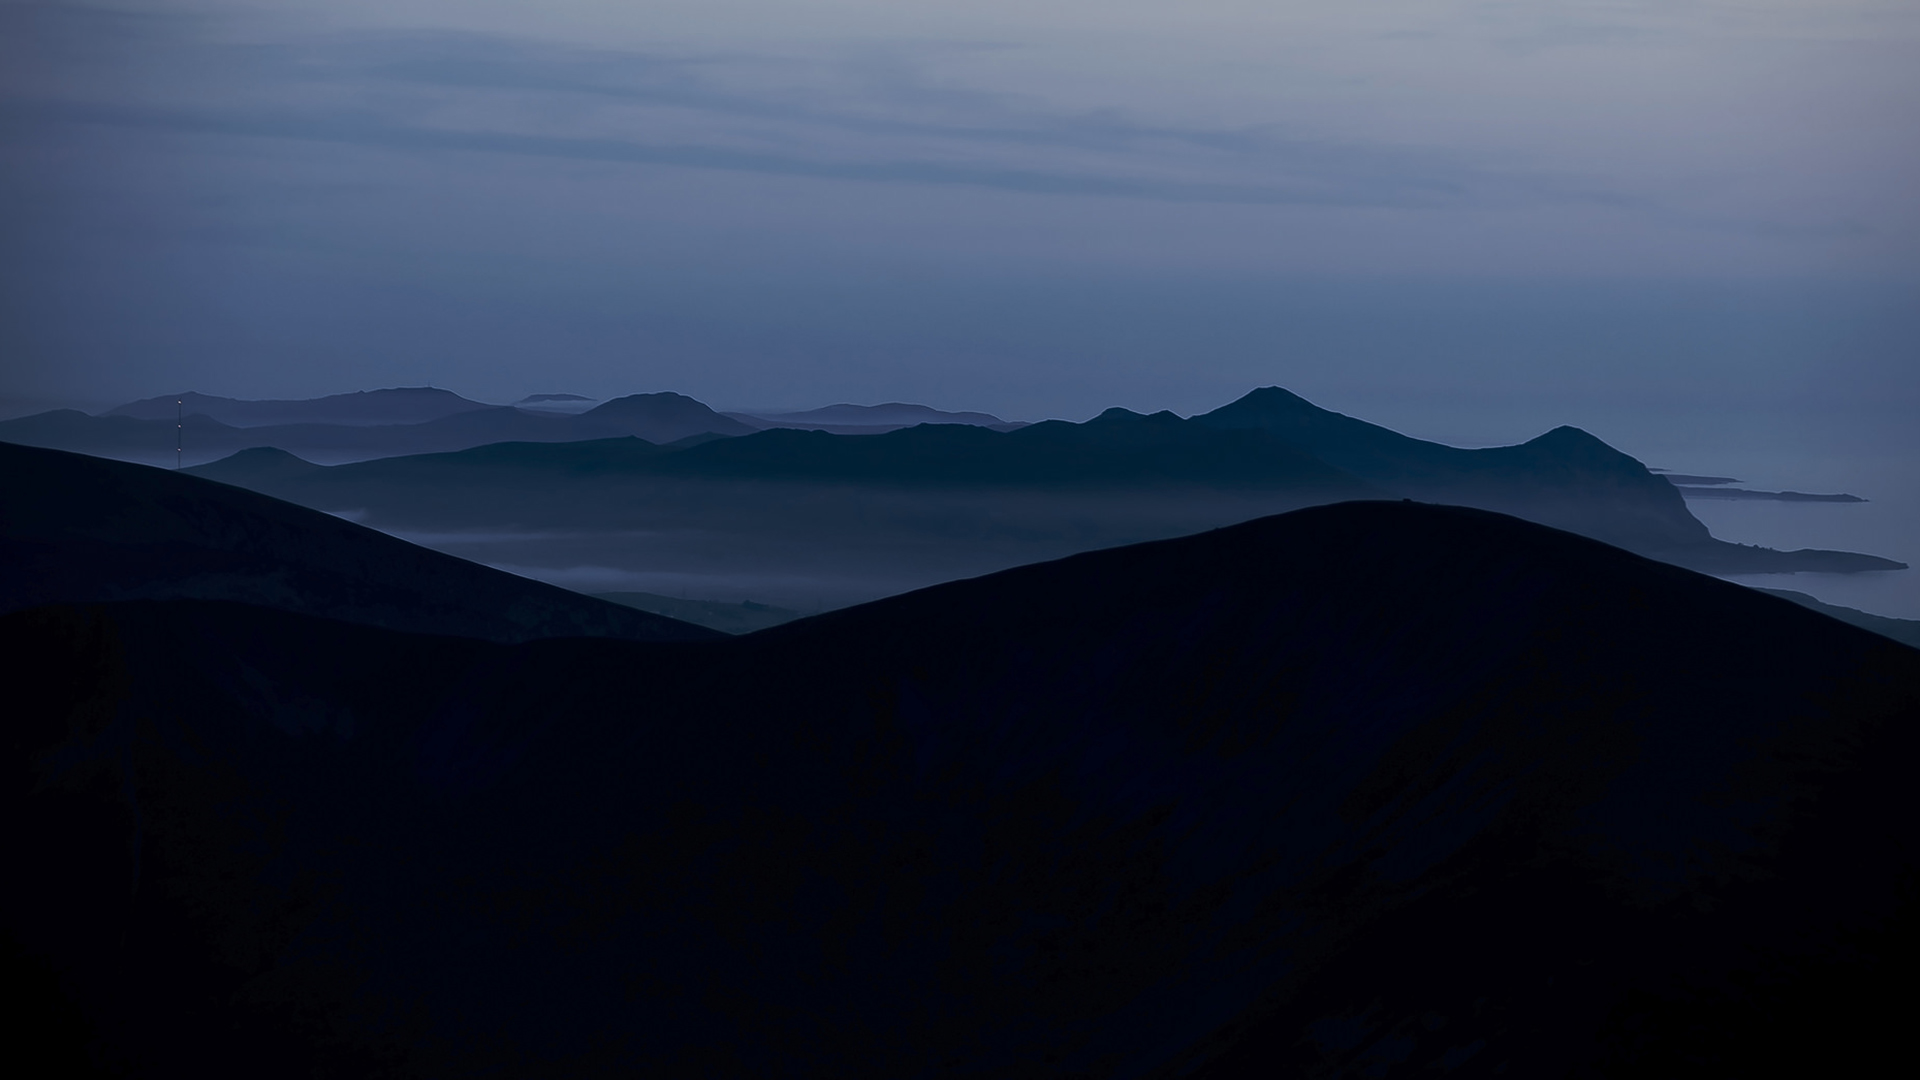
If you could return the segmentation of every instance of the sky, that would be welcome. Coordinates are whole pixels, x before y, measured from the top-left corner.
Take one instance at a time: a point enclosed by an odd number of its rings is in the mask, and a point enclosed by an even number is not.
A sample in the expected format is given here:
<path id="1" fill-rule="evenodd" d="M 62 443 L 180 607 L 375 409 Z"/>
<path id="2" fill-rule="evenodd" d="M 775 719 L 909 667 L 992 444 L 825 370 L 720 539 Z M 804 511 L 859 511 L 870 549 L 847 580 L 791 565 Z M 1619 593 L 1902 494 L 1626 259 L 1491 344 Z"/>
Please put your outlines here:
<path id="1" fill-rule="evenodd" d="M 1111 406 L 1195 413 L 1272 383 L 1344 411 L 1464 445 L 1514 441 L 1563 422 L 1651 445 L 1721 432 L 1827 450 L 1866 427 L 1897 440 L 1920 404 L 1920 7 L 1912 0 L 1181 0 L 648 0 L 167 0 L 97 4 L 0 2 L 0 399 L 101 405 L 185 389 L 241 397 L 300 397 L 392 385 L 443 385 L 480 400 L 677 390 L 726 409 L 908 400 L 1023 419 L 1083 419 Z"/>

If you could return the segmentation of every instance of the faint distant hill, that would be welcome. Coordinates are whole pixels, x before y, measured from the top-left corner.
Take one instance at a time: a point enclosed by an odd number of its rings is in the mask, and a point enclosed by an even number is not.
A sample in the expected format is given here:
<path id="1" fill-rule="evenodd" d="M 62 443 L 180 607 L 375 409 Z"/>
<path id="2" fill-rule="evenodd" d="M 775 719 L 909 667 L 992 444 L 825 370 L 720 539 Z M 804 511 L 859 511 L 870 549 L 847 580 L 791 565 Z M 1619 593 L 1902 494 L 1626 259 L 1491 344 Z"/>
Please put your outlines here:
<path id="1" fill-rule="evenodd" d="M 559 636 L 615 637 L 633 640 L 695 640 L 713 636 L 702 628 L 622 607 L 437 553 L 331 516 L 232 486 L 176 472 L 64 452 L 0 443 L 0 612 L 46 604 L 181 598 L 229 600 L 410 632 L 460 635 L 507 642 Z M 245 454 L 248 461 L 293 474 L 304 463 L 269 450 Z"/>
<path id="2" fill-rule="evenodd" d="M 1009 422 L 990 414 L 975 412 L 938 410 L 924 405 L 893 402 L 877 405 L 838 404 L 806 411 L 778 413 L 730 413 L 724 414 L 758 428 L 788 428 L 825 431 L 841 434 L 873 434 L 921 424 L 964 424 L 1005 431 L 1027 426 L 1023 423 Z"/>
<path id="3" fill-rule="evenodd" d="M 140 419 L 173 421 L 178 411 L 206 416 L 233 427 L 253 427 L 293 424 L 324 424 L 357 426 L 417 424 L 468 411 L 491 408 L 447 390 L 428 387 L 407 387 L 353 392 L 312 399 L 278 400 L 242 400 L 190 392 L 141 400 L 116 407 L 103 415 Z"/>
<path id="4" fill-rule="evenodd" d="M 783 624 L 802 617 L 800 612 L 752 601 L 726 602 L 679 598 L 644 592 L 626 591 L 594 594 L 601 599 L 732 634 L 745 634 Z"/>
<path id="5" fill-rule="evenodd" d="M 1827 494 L 1811 494 L 1792 491 L 1769 491 L 1734 488 L 1725 486 L 1743 482 L 1735 478 L 1674 473 L 1664 469 L 1650 468 L 1650 472 L 1657 474 L 1674 485 L 1686 498 L 1711 499 L 1765 500 L 1796 502 L 1827 502 L 1854 503 L 1868 501 L 1857 496 L 1845 493 Z"/>
<path id="6" fill-rule="evenodd" d="M 1916 648 L 1920 648 L 1920 621 L 1882 616 L 1838 605 L 1826 603 L 1806 593 L 1781 589 L 1757 588 L 1760 592 L 1787 600 L 1851 625 L 1874 632 Z"/>
<path id="7" fill-rule="evenodd" d="M 325 466 L 308 462 L 286 451 L 273 447 L 252 447 L 215 462 L 180 470 L 186 474 L 256 491 L 324 472 Z"/>
<path id="8" fill-rule="evenodd" d="M 176 599 L 0 615 L 8 671 L 9 879 L 0 907 L 18 965 L 13 1055 L 65 1076 L 118 1051 L 154 1077 L 1195 1077 L 1872 1077 L 1910 1052 L 1908 976 L 1919 959 L 1920 653 L 1777 599 L 1501 514 L 1394 501 L 1320 507 L 1173 540 L 1087 553 L 705 643 L 549 640 L 518 645 L 394 632 L 237 604 Z M 106 490 L 89 507 L 103 519 L 141 512 Z"/>
<path id="9" fill-rule="evenodd" d="M 598 405 L 599 400 L 581 395 L 560 393 L 530 395 L 514 403 L 515 407 L 531 411 L 575 415 L 586 411 Z"/>
<path id="10" fill-rule="evenodd" d="M 1686 507 L 1683 495 L 1669 480 L 1583 430 L 1564 425 L 1518 446 L 1466 450 L 1421 440 L 1314 405 L 1283 388 L 1268 386 L 1194 419 L 1195 423 L 1227 430 L 1265 431 L 1363 479 L 1417 499 L 1484 508 L 1523 517 L 1706 572 L 1862 571 L 1905 568 L 1903 563 L 1852 553 L 1811 550 L 1780 552 L 1717 541 Z"/>
<path id="11" fill-rule="evenodd" d="M 661 393 L 615 399 L 579 415 L 481 405 L 419 423 L 389 424 L 301 423 L 238 427 L 203 414 L 189 414 L 178 431 L 171 414 L 162 420 L 129 416 L 89 416 L 74 410 L 58 410 L 0 423 L 0 440 L 161 465 L 174 464 L 176 439 L 185 445 L 187 462 L 201 462 L 248 448 L 270 446 L 322 463 L 455 451 L 502 442 L 563 442 L 631 436 L 664 443 L 704 434 L 731 435 L 755 430 L 680 394 Z"/>
<path id="12" fill-rule="evenodd" d="M 1146 416 L 1116 407 L 1083 424 L 1049 421 L 1004 432 L 963 424 L 919 425 L 859 439 L 816 431 L 775 430 L 700 446 L 658 461 L 653 468 L 680 475 L 885 483 L 905 486 L 944 485 L 1097 487 L 1183 485 L 1214 487 L 1281 487 L 1320 493 L 1329 498 L 1378 496 L 1383 491 L 1288 444 L 1260 433 L 1213 430 L 1186 422 L 1168 411 Z"/>
<path id="13" fill-rule="evenodd" d="M 672 392 L 660 392 L 631 395 L 607 401 L 581 414 L 578 418 L 583 431 L 590 424 L 657 443 L 666 443 L 701 434 L 735 435 L 752 433 L 754 428 L 734 418 L 720 414 L 693 398 Z"/>

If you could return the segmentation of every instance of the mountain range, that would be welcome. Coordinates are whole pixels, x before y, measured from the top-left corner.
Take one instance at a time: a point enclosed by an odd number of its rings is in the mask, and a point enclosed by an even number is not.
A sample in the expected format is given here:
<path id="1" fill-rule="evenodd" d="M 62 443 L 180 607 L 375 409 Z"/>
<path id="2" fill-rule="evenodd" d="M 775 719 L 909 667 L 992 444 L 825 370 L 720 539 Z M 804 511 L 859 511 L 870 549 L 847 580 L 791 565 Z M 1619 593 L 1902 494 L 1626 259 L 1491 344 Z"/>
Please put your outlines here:
<path id="1" fill-rule="evenodd" d="M 506 441 L 559 442 L 631 436 L 663 444 L 698 435 L 738 435 L 771 428 L 873 434 L 925 423 L 979 424 L 1004 431 L 1019 427 L 987 414 L 946 412 L 925 406 L 896 403 L 872 406 L 842 404 L 805 412 L 774 414 L 718 413 L 694 399 L 674 393 L 637 394 L 601 402 L 571 394 L 534 394 L 513 406 L 489 406 L 437 388 L 396 388 L 301 400 L 241 400 L 189 392 L 131 402 L 96 416 L 65 408 L 0 422 L 0 440 L 171 466 L 178 456 L 199 463 L 246 448 L 269 445 L 320 462 L 335 463 L 409 454 L 446 452 Z"/>
<path id="2" fill-rule="evenodd" d="M 312 399 L 286 400 L 241 400 L 189 391 L 131 402 L 106 411 L 105 416 L 149 420 L 174 421 L 179 415 L 199 415 L 236 428 L 299 424 L 320 424 L 356 426 L 417 424 L 491 407 L 440 388 L 410 387 L 348 393 Z"/>
<path id="3" fill-rule="evenodd" d="M 1900 980 L 1915 960 L 1916 790 L 1907 774 L 1920 746 L 1920 653 L 1785 601 L 1508 515 L 1400 500 L 1345 502 L 958 581 L 728 639 L 663 641 L 424 633 L 318 616 L 347 585 L 301 572 L 234 599 L 105 600 L 111 588 L 0 616 L 0 645 L 17 675 L 7 743 L 9 888 L 0 894 L 17 993 L 15 1056 L 50 1068 L 138 1076 L 1078 1076 L 1124 1078 L 1861 1074 L 1898 1059 L 1910 1008 Z M 7 535 L 103 535 L 101 547 L 63 553 L 71 580 L 193 582 L 208 549 L 301 567 L 334 551 L 339 574 L 411 578 L 422 608 L 460 608 L 475 577 L 424 574 L 356 527 L 192 476 L 10 447 Z M 0 578 L 19 597 L 42 573 L 8 557 Z M 1114 417 L 1116 431 L 1151 431 L 1152 418 Z"/>
<path id="4" fill-rule="evenodd" d="M 789 607 L 833 606 L 1093 548 L 1171 537 L 1310 505 L 1357 499 L 1397 497 L 1485 508 L 1572 531 L 1666 561 L 1711 573 L 1891 571 L 1904 564 L 1870 555 L 1825 550 L 1776 551 L 1714 539 L 1670 481 L 1584 431 L 1564 426 L 1518 446 L 1465 450 L 1419 440 L 1315 406 L 1280 388 L 1267 388 L 1193 419 L 1112 409 L 1083 424 L 1049 421 L 1000 432 L 983 426 L 931 424 L 864 436 L 774 429 L 724 439 L 702 434 L 666 447 L 631 438 L 560 444 L 505 444 L 440 455 L 399 457 L 323 469 L 260 449 L 191 471 L 324 510 L 354 510 L 379 527 L 401 532 L 508 536 L 538 527 L 565 530 L 566 563 L 692 575 L 725 589 L 727 580 L 763 581 L 788 591 L 757 598 Z M 525 541 L 491 548 L 487 561 L 523 566 L 551 565 L 562 553 Z"/>
<path id="5" fill-rule="evenodd" d="M 629 437 L 685 447 L 720 437 L 766 433 L 748 446 L 653 463 L 653 472 L 708 472 L 736 479 L 995 485 L 1150 483 L 1177 479 L 1209 486 L 1285 485 L 1287 472 L 1301 481 L 1291 504 L 1386 493 L 1510 512 L 1713 573 L 1889 569 L 1899 564 L 1843 552 L 1774 552 L 1715 541 L 1644 466 L 1580 430 L 1563 426 L 1520 446 L 1467 450 L 1420 440 L 1316 406 L 1283 388 L 1267 387 L 1184 423 L 1224 431 L 1260 431 L 1271 437 L 1258 451 L 1219 444 L 1202 450 L 1194 435 L 1170 433 L 1181 421 L 1170 413 L 1155 414 L 1160 440 L 1151 448 L 1103 446 L 1101 437 L 1070 434 L 1059 421 L 1040 424 L 1041 436 L 1009 443 L 952 432 L 903 437 L 876 447 L 778 440 L 779 431 L 872 436 L 929 426 L 1011 434 L 1024 427 L 984 413 L 953 413 L 913 404 L 838 405 L 802 412 L 724 415 L 689 397 L 671 393 L 636 394 L 597 404 L 576 394 L 534 394 L 522 408 L 487 406 L 435 388 L 398 388 L 299 401 L 244 401 L 192 393 L 128 403 L 95 418 L 68 409 L 0 422 L 0 440 L 161 464 L 175 463 L 191 447 L 197 461 L 259 447 L 273 447 L 321 464 L 458 451 L 502 443 L 560 443 Z M 1732 478 L 1667 474 L 1683 497 L 1848 502 L 1856 496 L 1751 491 L 1721 486 Z M 1164 528 L 1126 531 L 1121 541 L 1176 534 L 1199 523 L 1189 516 Z M 243 485 L 252 483 L 243 462 L 219 474 Z M 1083 427 L 1139 415 L 1113 409 Z M 1318 460 L 1321 476 L 1309 477 L 1300 452 Z M 1326 465 L 1342 475 L 1343 487 L 1326 483 Z"/>
<path id="6" fill-rule="evenodd" d="M 471 403 L 429 420 L 401 422 L 378 418 L 413 403 L 409 397 L 388 408 L 388 399 L 380 399 L 379 407 L 345 414 L 349 419 L 238 426 L 201 413 L 190 414 L 178 425 L 170 411 L 164 419 L 122 414 L 119 409 L 99 417 L 65 409 L 0 422 L 0 440 L 164 465 L 175 465 L 177 445 L 198 461 L 264 445 L 279 448 L 318 462 L 347 462 L 402 455 L 445 452 L 504 442 L 563 442 L 632 436 L 663 443 L 703 434 L 736 435 L 756 430 L 680 394 L 656 393 L 617 398 L 576 414 Z M 337 403 L 360 407 L 352 394 L 310 402 L 242 402 L 238 405 L 326 406 L 341 416 Z M 126 407 L 144 415 L 151 401 Z M 379 391 L 383 394 L 408 394 L 412 391 Z"/>
<path id="7" fill-rule="evenodd" d="M 749 413 L 731 412 L 724 414 L 756 428 L 786 428 L 824 431 L 836 434 L 875 434 L 923 424 L 956 424 L 978 426 L 1001 431 L 1012 430 L 1026 425 L 1018 422 L 1009 422 L 991 414 L 964 411 L 956 412 L 939 410 L 923 405 L 894 402 L 876 405 L 860 405 L 843 403 L 812 410 L 778 413 Z"/>

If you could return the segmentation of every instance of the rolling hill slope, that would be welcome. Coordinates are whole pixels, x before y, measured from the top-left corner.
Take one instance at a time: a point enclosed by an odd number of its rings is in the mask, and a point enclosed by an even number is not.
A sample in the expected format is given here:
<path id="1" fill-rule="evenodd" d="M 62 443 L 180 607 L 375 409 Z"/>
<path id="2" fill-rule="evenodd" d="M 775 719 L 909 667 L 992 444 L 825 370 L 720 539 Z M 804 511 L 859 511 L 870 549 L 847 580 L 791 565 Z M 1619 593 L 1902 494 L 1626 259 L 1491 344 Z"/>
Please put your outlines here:
<path id="1" fill-rule="evenodd" d="M 0 648 L 35 674 L 9 744 L 15 881 L 3 898 L 16 953 L 41 980 L 39 1034 L 68 1032 L 137 1075 L 481 1075 L 1308 1077 L 1414 1075 L 1568 1077 L 1871 1071 L 1903 1046 L 1907 1000 L 1886 990 L 1914 958 L 1917 791 L 1905 775 L 1920 744 L 1920 653 L 1769 596 L 1486 511 L 1392 502 L 1319 507 L 1186 538 L 1079 555 L 712 642 L 537 641 L 515 646 L 402 634 L 238 605 L 182 601 L 29 611 L 0 618 Z"/>
<path id="2" fill-rule="evenodd" d="M 231 600 L 411 632 L 470 635 L 502 642 L 550 636 L 605 636 L 642 640 L 691 640 L 717 636 L 702 628 L 607 603 L 440 554 L 331 516 L 225 484 L 165 470 L 56 451 L 0 443 L 0 559 L 8 568 L 0 580 L 0 612 L 54 603 L 183 598 Z"/>

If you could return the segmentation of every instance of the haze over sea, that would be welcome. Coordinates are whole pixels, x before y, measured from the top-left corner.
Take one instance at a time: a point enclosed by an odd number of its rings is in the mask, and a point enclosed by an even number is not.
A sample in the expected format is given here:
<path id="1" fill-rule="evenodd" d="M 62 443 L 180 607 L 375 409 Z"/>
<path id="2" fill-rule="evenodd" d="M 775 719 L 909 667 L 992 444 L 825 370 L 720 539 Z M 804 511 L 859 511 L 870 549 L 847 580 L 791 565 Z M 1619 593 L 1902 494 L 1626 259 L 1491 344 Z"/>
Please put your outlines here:
<path id="1" fill-rule="evenodd" d="M 1652 468 L 1695 475 L 1733 477 L 1749 490 L 1853 494 L 1868 501 L 1857 503 L 1689 498 L 1687 507 L 1718 539 L 1779 549 L 1822 548 L 1875 553 L 1916 569 L 1850 574 L 1805 573 L 1731 576 L 1730 580 L 1757 587 L 1803 592 L 1830 603 L 1897 618 L 1920 619 L 1920 425 L 1898 408 L 1913 400 L 1914 376 L 1810 389 L 1799 401 L 1746 399 L 1733 388 L 1730 402 L 1657 400 L 1635 406 L 1619 400 L 1567 401 L 1552 416 L 1497 401 L 1422 414 L 1420 403 L 1382 396 L 1374 413 L 1358 415 L 1411 435 L 1462 446 L 1487 446 L 1520 441 L 1560 422 L 1583 427 Z"/>

